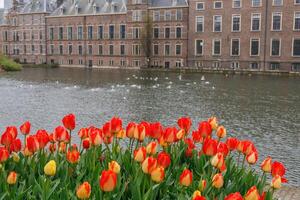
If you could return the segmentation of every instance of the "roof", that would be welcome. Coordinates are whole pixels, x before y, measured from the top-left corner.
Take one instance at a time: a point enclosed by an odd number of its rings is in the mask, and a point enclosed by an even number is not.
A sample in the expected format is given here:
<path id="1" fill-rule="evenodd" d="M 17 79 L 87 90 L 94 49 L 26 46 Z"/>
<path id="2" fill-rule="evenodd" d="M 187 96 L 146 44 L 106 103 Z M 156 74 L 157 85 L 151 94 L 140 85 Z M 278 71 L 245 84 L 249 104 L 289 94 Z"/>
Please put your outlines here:
<path id="1" fill-rule="evenodd" d="M 4 9 L 0 9 L 0 24 L 1 26 L 4 22 L 4 17 L 5 19 L 4 13 Z"/>
<path id="2" fill-rule="evenodd" d="M 55 0 L 32 0 L 28 2 L 21 11 L 21 13 L 29 13 L 46 12 L 52 12 L 56 9 L 56 5 L 57 5 Z"/>
<path id="3" fill-rule="evenodd" d="M 123 13 L 127 11 L 127 6 L 126 8 L 127 0 L 65 0 L 60 7 L 55 10 L 51 15 L 52 16 L 63 15 L 67 15 L 88 14 L 96 14 L 115 13 Z"/>
<path id="4" fill-rule="evenodd" d="M 150 3 L 152 7 L 165 7 L 180 6 L 186 6 L 188 5 L 187 0 L 151 0 L 151 3 Z"/>

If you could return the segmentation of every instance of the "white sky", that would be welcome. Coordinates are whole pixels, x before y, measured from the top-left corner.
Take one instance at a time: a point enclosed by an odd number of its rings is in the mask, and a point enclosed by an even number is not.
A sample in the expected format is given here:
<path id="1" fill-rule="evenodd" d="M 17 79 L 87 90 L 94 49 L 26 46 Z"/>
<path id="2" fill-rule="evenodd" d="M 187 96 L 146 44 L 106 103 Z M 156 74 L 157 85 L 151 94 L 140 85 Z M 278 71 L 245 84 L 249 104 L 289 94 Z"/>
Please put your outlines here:
<path id="1" fill-rule="evenodd" d="M 4 0 L 0 0 L 0 8 L 3 8 L 4 6 Z"/>

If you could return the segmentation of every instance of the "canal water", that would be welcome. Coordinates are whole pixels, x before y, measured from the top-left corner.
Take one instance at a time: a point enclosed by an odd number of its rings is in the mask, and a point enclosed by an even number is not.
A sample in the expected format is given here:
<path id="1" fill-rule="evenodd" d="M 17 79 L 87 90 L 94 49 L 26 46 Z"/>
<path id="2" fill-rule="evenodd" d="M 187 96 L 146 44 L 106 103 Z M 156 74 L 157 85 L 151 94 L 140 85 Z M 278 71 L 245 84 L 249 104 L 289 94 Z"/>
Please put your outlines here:
<path id="1" fill-rule="evenodd" d="M 196 128 L 199 121 L 204 120 L 211 116 L 216 116 L 220 119 L 220 123 L 227 128 L 229 136 L 236 136 L 243 139 L 250 139 L 254 141 L 259 151 L 260 163 L 265 156 L 270 155 L 276 160 L 283 161 L 287 168 L 287 176 L 290 185 L 300 185 L 300 78 L 272 76 L 261 76 L 219 75 L 205 74 L 205 80 L 201 80 L 203 74 L 197 73 L 184 73 L 125 70 L 108 69 L 104 70 L 95 70 L 62 68 L 52 69 L 41 69 L 27 68 L 20 72 L 0 74 L 0 132 L 3 132 L 7 125 L 19 125 L 26 120 L 32 121 L 34 131 L 41 128 L 51 131 L 59 124 L 62 117 L 68 113 L 76 113 L 78 126 L 101 125 L 115 115 L 123 118 L 124 122 L 145 120 L 150 121 L 160 121 L 165 125 L 175 125 L 178 117 L 189 115 L 193 121 L 193 127 Z"/>

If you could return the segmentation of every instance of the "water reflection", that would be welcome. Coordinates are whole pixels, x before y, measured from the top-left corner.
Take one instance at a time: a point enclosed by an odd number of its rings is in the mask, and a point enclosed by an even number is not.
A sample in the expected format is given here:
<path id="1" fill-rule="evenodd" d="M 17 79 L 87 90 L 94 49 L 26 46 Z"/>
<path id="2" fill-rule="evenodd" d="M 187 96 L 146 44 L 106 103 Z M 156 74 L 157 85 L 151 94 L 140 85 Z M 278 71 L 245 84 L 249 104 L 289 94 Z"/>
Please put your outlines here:
<path id="1" fill-rule="evenodd" d="M 31 120 L 34 130 L 45 128 L 50 131 L 59 124 L 63 115 L 70 112 L 75 113 L 78 117 L 78 126 L 100 125 L 115 115 L 122 117 L 126 123 L 130 121 L 139 121 L 143 120 L 154 121 L 158 120 L 167 125 L 175 124 L 178 117 L 188 114 L 193 120 L 196 129 L 198 121 L 206 119 L 213 115 L 217 116 L 221 119 L 221 123 L 227 127 L 229 135 L 255 140 L 260 154 L 260 159 L 268 155 L 285 162 L 288 169 L 287 176 L 291 184 L 300 185 L 300 149 L 299 145 L 300 135 L 300 93 L 300 79 L 287 77 L 241 76 L 205 75 L 205 81 L 201 81 L 202 75 L 189 73 L 179 75 L 178 73 L 164 72 L 112 70 L 57 69 L 26 69 L 21 72 L 0 75 L 0 130 L 4 130 L 6 125 L 19 125 L 26 120 Z"/>

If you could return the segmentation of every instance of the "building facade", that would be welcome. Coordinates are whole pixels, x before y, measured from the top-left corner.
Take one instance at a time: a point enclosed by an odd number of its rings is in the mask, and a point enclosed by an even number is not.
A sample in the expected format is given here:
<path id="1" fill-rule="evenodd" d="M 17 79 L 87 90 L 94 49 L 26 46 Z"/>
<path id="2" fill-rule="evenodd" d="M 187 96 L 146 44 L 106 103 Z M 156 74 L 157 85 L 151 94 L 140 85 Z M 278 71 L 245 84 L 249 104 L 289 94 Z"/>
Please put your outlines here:
<path id="1" fill-rule="evenodd" d="M 50 1 L 42 0 L 32 0 L 26 3 L 22 1 L 15 1 L 11 9 L 5 11 L 0 22 L 0 51 L 22 62 L 33 63 L 56 63 L 65 66 L 70 65 L 90 67 L 100 66 L 125 67 L 145 67 L 178 68 L 191 67 L 205 69 L 222 69 L 266 71 L 300 71 L 300 0 L 141 0 L 54 0 Z"/>

